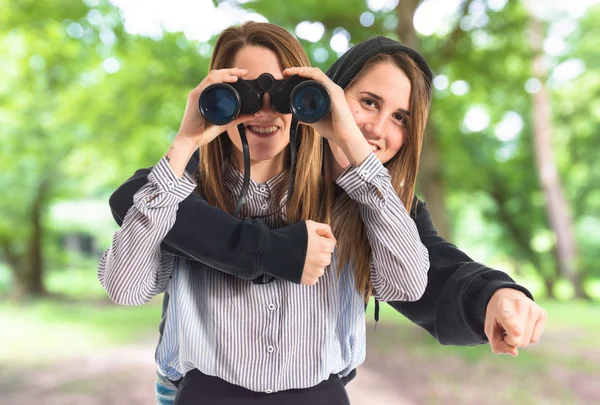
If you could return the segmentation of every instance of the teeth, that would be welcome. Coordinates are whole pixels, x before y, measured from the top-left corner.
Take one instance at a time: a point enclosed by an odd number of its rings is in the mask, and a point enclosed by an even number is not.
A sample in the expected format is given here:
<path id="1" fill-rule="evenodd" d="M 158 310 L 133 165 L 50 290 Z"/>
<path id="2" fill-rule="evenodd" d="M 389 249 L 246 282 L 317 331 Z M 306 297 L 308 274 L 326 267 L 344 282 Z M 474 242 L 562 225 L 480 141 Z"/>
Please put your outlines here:
<path id="1" fill-rule="evenodd" d="M 254 132 L 268 134 L 268 133 L 272 133 L 278 130 L 278 128 L 279 127 L 275 126 L 266 127 L 252 126 L 247 127 Z"/>
<path id="2" fill-rule="evenodd" d="M 379 148 L 375 145 L 371 145 L 371 147 L 373 151 L 377 151 Z"/>

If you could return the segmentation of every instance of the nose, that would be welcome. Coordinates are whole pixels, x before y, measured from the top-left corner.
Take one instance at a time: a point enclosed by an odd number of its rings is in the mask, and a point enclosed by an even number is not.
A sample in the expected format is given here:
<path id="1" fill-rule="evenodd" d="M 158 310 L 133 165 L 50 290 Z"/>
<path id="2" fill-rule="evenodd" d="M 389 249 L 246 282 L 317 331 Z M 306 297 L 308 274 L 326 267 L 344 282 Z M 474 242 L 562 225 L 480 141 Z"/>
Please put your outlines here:
<path id="1" fill-rule="evenodd" d="M 365 124 L 364 127 L 369 136 L 375 139 L 382 139 L 385 134 L 384 126 L 385 128 L 385 119 L 381 116 L 374 118 Z"/>
<path id="2" fill-rule="evenodd" d="M 262 104 L 260 108 L 255 114 L 256 117 L 269 117 L 274 116 L 275 112 L 271 104 L 270 98 L 270 94 L 266 91 L 263 96 Z"/>

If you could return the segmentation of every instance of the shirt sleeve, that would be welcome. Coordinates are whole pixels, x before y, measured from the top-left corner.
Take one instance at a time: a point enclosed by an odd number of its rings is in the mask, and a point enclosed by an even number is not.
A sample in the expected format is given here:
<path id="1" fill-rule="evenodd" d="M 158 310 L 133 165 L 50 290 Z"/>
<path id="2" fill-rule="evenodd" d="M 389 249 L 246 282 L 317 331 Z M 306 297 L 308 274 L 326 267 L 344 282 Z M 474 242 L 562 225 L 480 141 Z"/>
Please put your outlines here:
<path id="1" fill-rule="evenodd" d="M 466 346 L 487 343 L 487 338 L 484 332 L 485 314 L 490 297 L 500 288 L 511 288 L 521 291 L 533 301 L 533 295 L 525 288 L 517 283 L 505 272 L 493 269 L 474 261 L 465 253 L 439 235 L 432 221 L 426 204 L 415 197 L 411 214 L 416 224 L 422 241 L 429 251 L 430 265 L 426 290 L 422 297 L 417 302 L 402 302 L 398 301 L 388 302 L 392 307 L 413 322 L 426 330 L 442 344 Z"/>
<path id="2" fill-rule="evenodd" d="M 148 183 L 134 195 L 133 204 L 125 216 L 122 226 L 114 235 L 111 247 L 102 254 L 98 270 L 98 277 L 101 284 L 115 303 L 127 305 L 140 305 L 149 301 L 158 294 L 164 291 L 173 269 L 175 258 L 160 251 L 160 243 L 174 223 L 177 214 L 178 204 L 194 190 L 196 183 L 186 172 L 181 180 L 175 175 L 164 156 L 148 175 Z"/>
<path id="3" fill-rule="evenodd" d="M 373 152 L 361 165 L 349 167 L 335 182 L 354 200 L 358 202 L 361 217 L 366 227 L 368 237 L 373 253 L 371 272 L 376 298 L 382 301 L 415 301 L 421 297 L 426 287 L 429 259 L 427 250 L 421 241 L 415 224 L 406 211 L 404 205 L 394 190 L 389 173 Z"/>
<path id="4" fill-rule="evenodd" d="M 272 230 L 260 219 L 245 218 L 240 219 L 219 208 L 210 205 L 195 192 L 179 203 L 177 219 L 161 243 L 161 251 L 186 259 L 201 262 L 222 272 L 250 281 L 265 274 L 300 284 L 306 256 L 308 237 L 305 221 Z M 138 170 L 113 193 L 109 202 L 114 219 L 120 226 L 133 203 L 133 196 L 147 184 L 151 167 Z M 186 169 L 187 173 L 194 173 L 198 165 L 198 159 L 195 154 L 190 160 Z M 207 238 L 202 229 L 211 229 L 211 237 Z"/>

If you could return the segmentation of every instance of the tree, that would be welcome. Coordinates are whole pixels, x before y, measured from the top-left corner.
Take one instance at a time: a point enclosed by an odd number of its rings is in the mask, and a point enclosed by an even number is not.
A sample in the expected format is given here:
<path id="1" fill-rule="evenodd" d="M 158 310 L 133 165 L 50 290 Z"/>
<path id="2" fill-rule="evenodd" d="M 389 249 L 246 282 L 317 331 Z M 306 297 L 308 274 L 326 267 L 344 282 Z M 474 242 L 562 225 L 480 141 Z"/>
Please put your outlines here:
<path id="1" fill-rule="evenodd" d="M 0 182 L 12 192 L 0 201 L 0 253 L 12 271 L 15 297 L 44 295 L 46 214 L 51 203 L 61 199 L 75 199 L 87 196 L 105 196 L 139 167 L 153 164 L 167 148 L 172 134 L 177 130 L 189 91 L 205 76 L 208 59 L 199 54 L 196 44 L 186 40 L 182 34 L 167 34 L 159 41 L 125 33 L 119 10 L 107 3 L 101 3 L 90 9 L 82 3 L 41 2 L 23 1 L 5 6 L 1 19 L 3 38 L 0 42 L 0 49 L 7 58 L 0 66 L 0 73 L 5 79 L 0 87 L 0 121 L 2 147 L 0 151 Z"/>
<path id="2" fill-rule="evenodd" d="M 539 180 L 545 194 L 547 215 L 550 226 L 556 236 L 556 254 L 560 273 L 568 279 L 575 288 L 575 298 L 589 298 L 586 293 L 576 271 L 577 255 L 575 236 L 570 209 L 566 200 L 555 160 L 555 154 L 552 137 L 552 119 L 550 95 L 546 87 L 547 73 L 544 62 L 543 41 L 545 37 L 543 22 L 536 16 L 535 5 L 529 0 L 526 2 L 529 13 L 529 41 L 534 53 L 533 65 L 532 69 L 534 78 L 541 84 L 539 90 L 532 95 L 533 101 L 533 135 Z"/>

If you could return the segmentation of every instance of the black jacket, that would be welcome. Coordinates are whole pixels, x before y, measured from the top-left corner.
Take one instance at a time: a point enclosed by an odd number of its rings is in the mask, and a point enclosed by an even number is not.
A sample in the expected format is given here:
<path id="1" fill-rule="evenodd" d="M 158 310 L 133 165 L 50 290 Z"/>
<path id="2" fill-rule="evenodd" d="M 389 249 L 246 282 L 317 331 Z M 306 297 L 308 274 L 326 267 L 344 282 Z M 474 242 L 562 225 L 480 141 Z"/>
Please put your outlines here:
<path id="1" fill-rule="evenodd" d="M 221 271 L 248 280 L 266 274 L 300 284 L 306 254 L 308 237 L 305 223 L 301 222 L 271 231 L 261 220 L 239 219 L 220 209 L 210 205 L 194 192 L 179 204 L 178 218 L 162 244 L 162 250 L 170 254 L 201 262 Z M 422 241 L 429 251 L 430 265 L 426 290 L 421 299 L 414 302 L 388 302 L 392 307 L 416 324 L 422 327 L 441 343 L 451 345 L 475 345 L 488 342 L 484 332 L 485 311 L 490 297 L 499 288 L 508 287 L 520 290 L 533 299 L 529 291 L 516 283 L 505 273 L 475 262 L 464 253 L 438 235 L 425 203 L 415 198 L 411 215 L 415 221 Z M 133 196 L 147 181 L 149 168 L 139 170 L 116 190 L 110 198 L 110 206 L 114 217 L 119 226 L 132 204 Z M 193 157 L 186 169 L 192 174 L 198 162 Z"/>

